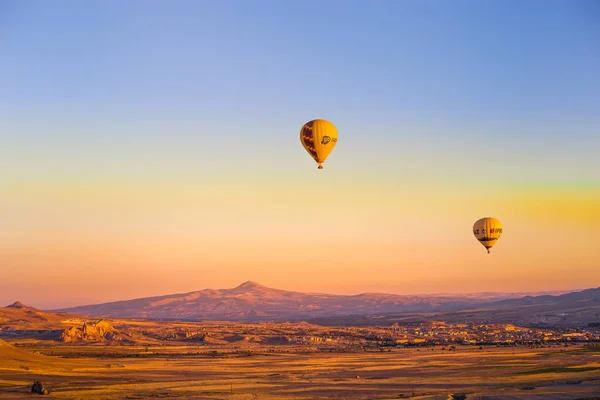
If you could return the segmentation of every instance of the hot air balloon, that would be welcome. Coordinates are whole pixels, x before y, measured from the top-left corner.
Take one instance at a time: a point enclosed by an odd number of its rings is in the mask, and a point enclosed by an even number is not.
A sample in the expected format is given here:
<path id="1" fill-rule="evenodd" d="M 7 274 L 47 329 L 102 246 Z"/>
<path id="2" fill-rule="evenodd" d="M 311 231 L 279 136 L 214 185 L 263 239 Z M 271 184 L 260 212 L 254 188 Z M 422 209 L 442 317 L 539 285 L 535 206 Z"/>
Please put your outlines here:
<path id="1" fill-rule="evenodd" d="M 315 119 L 304 124 L 300 132 L 300 140 L 305 149 L 318 164 L 318 169 L 323 169 L 322 164 L 336 145 L 338 136 L 336 127 L 331 122 L 320 119 Z"/>
<path id="2" fill-rule="evenodd" d="M 473 227 L 473 232 L 475 236 L 480 242 L 487 250 L 489 255 L 489 249 L 497 242 L 500 237 L 502 233 L 502 225 L 500 221 L 494 218 L 490 217 L 486 217 L 480 219 L 476 221 Z"/>

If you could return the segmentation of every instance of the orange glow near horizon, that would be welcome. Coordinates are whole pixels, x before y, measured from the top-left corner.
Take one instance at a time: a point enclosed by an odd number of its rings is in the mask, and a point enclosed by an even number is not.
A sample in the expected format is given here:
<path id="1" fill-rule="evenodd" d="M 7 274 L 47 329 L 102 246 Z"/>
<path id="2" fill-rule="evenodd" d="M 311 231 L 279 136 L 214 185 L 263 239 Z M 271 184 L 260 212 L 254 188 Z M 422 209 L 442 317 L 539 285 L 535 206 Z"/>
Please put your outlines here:
<path id="1" fill-rule="evenodd" d="M 239 182 L 226 187 L 174 183 L 155 185 L 90 184 L 86 185 L 21 185 L 12 189 L 2 202 L 11 209 L 10 236 L 5 226 L 0 261 L 14 272 L 0 283 L 3 303 L 19 300 L 43 307 L 56 307 L 215 288 L 233 287 L 247 279 L 280 289 L 337 293 L 386 292 L 405 294 L 444 292 L 526 292 L 583 288 L 600 284 L 597 228 L 600 224 L 600 189 L 593 187 L 546 188 L 542 186 L 485 188 L 492 198 L 481 205 L 478 187 L 459 188 L 411 183 L 399 188 L 381 180 L 382 191 L 372 190 L 379 183 L 371 181 L 363 191 L 348 183 L 329 188 L 322 186 L 316 210 L 310 191 L 311 181 L 273 189 L 273 183 L 256 183 L 252 186 Z M 489 256 L 472 235 L 470 226 L 490 208 L 505 226 L 505 232 Z"/>

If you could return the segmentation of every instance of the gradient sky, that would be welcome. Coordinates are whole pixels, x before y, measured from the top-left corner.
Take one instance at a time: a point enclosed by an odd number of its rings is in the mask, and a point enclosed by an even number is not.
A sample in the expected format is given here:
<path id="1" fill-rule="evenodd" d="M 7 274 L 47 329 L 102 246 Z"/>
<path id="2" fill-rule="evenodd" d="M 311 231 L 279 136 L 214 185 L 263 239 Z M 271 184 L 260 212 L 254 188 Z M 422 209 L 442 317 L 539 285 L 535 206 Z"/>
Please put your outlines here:
<path id="1" fill-rule="evenodd" d="M 234 287 L 247 279 L 281 289 L 338 293 L 382 292 L 407 293 L 564 290 L 600 286 L 600 7 L 597 1 L 538 0 L 526 1 L 334 0 L 306 1 L 53 1 L 3 0 L 0 6 L 0 305 L 19 300 L 42 309 L 212 288 Z M 330 119 L 339 129 L 339 142 L 320 172 L 300 144 L 299 129 L 313 118 Z M 496 216 L 504 225 L 503 235 L 489 256 L 471 233 L 473 222 L 482 216 Z"/>

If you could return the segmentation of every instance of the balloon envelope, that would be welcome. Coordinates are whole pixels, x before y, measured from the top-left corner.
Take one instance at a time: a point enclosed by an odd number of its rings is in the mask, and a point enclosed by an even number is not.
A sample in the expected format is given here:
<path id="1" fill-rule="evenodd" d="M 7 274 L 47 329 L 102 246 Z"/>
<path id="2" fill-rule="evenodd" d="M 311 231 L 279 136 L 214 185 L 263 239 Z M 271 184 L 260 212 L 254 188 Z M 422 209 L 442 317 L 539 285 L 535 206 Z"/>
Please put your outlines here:
<path id="1" fill-rule="evenodd" d="M 476 221 L 473 227 L 473 232 L 475 236 L 483 246 L 487 249 L 489 254 L 489 249 L 497 242 L 501 235 L 503 230 L 502 225 L 500 221 L 494 218 L 490 217 L 486 217 L 480 219 Z"/>
<path id="2" fill-rule="evenodd" d="M 300 132 L 300 139 L 302 144 L 305 149 L 318 164 L 319 169 L 323 168 L 322 164 L 336 145 L 338 137 L 337 129 L 331 122 L 320 119 L 315 119 L 304 124 Z"/>

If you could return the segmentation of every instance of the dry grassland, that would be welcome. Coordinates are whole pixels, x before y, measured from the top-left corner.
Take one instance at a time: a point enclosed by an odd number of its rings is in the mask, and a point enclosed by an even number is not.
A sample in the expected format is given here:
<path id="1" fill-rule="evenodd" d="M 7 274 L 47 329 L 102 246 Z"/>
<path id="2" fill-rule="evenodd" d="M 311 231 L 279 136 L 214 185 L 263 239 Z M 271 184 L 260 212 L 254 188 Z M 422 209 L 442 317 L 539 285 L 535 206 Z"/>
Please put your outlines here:
<path id="1" fill-rule="evenodd" d="M 389 352 L 325 353 L 258 353 L 250 354 L 222 353 L 211 356 L 198 354 L 196 346 L 173 346 L 165 356 L 163 346 L 129 348 L 126 354 L 117 346 L 58 346 L 53 349 L 55 356 L 47 356 L 7 345 L 0 347 L 0 400 L 38 397 L 28 393 L 34 380 L 40 380 L 51 392 L 47 399 L 225 399 L 233 400 L 318 399 L 447 399 L 449 393 L 468 393 L 468 399 L 588 399 L 600 395 L 600 348 L 558 348 L 524 349 L 490 348 L 482 350 L 466 347 L 451 351 L 424 349 L 395 349 Z M 38 348 L 40 352 L 48 353 L 48 348 Z"/>

